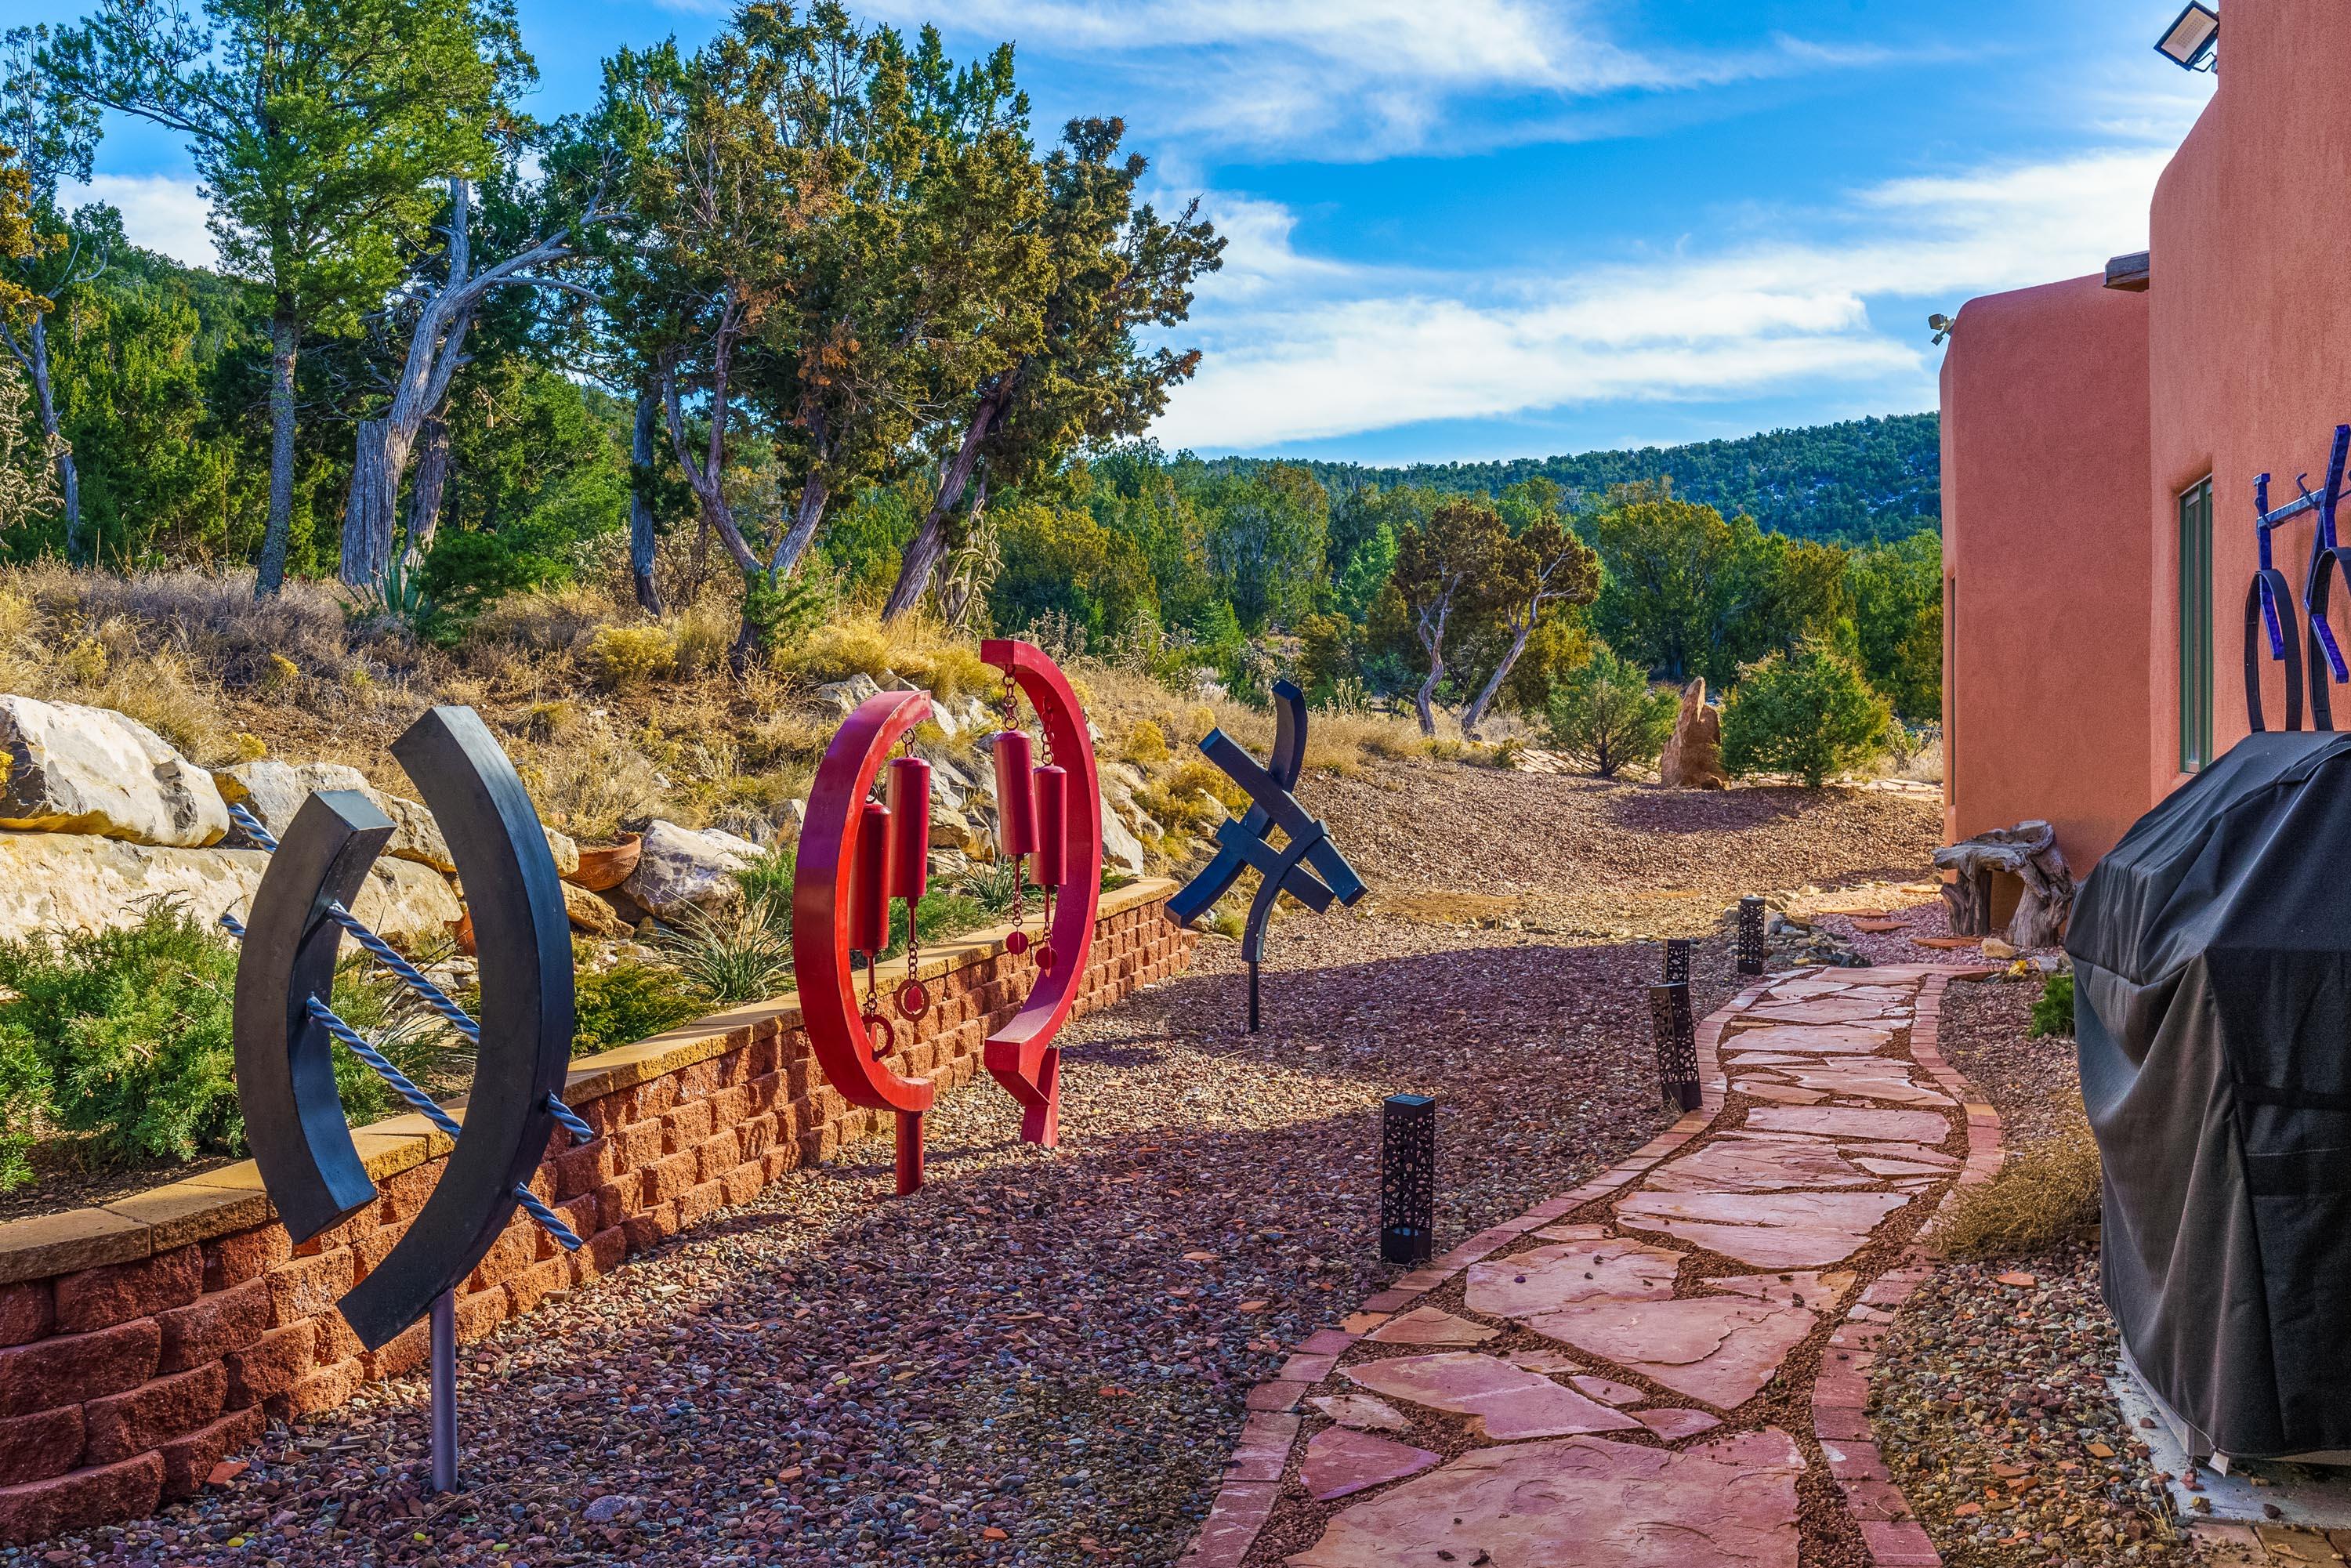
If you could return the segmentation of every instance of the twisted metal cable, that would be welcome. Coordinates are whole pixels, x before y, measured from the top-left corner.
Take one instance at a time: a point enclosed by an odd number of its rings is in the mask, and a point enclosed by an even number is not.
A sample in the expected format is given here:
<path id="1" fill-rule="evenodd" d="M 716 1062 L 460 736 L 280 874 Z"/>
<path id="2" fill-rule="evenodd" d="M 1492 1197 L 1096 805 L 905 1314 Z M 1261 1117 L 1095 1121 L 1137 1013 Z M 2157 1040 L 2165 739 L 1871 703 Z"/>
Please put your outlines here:
<path id="1" fill-rule="evenodd" d="M 581 1239 L 572 1230 L 525 1185 L 517 1183 L 512 1193 L 518 1205 L 567 1250 L 578 1251 L 584 1244 Z"/>
<path id="2" fill-rule="evenodd" d="M 461 1134 L 460 1124 L 328 1006 L 314 996 L 306 999 L 305 1006 L 309 1016 L 367 1065 L 373 1069 L 401 1097 L 454 1140 Z"/>
<path id="3" fill-rule="evenodd" d="M 345 931 L 472 1044 L 480 1045 L 480 1025 L 453 998 L 338 901 L 329 904 L 327 914 Z M 228 809 L 244 831 L 266 850 L 274 853 L 278 842 L 249 810 L 238 804 Z"/>

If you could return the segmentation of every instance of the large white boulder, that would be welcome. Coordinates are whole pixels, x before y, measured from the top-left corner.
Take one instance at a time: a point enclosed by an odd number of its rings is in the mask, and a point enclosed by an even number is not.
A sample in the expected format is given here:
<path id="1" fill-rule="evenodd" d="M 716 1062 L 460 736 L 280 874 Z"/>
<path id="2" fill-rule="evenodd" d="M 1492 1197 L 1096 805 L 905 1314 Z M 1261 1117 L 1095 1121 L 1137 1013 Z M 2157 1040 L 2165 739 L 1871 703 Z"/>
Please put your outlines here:
<path id="1" fill-rule="evenodd" d="M 643 831 L 638 865 L 623 885 L 632 900 L 665 922 L 690 908 L 715 910 L 738 902 L 742 890 L 732 873 L 757 862 L 763 852 L 756 843 L 719 830 L 695 831 L 656 819 Z"/>
<path id="2" fill-rule="evenodd" d="M 5 788 L 0 788 L 0 828 L 92 835 L 137 843 L 193 848 L 213 844 L 224 837 L 229 825 L 225 803 L 210 777 L 146 727 L 113 710 L 0 695 L 0 755 L 6 762 Z"/>
<path id="3" fill-rule="evenodd" d="M 213 925 L 225 911 L 245 914 L 267 866 L 269 856 L 256 850 L 204 849 L 141 845 L 88 834 L 0 832 L 0 938 L 19 939 L 48 927 L 91 932 L 134 923 L 141 902 L 160 896 L 182 899 L 199 920 Z M 445 877 L 415 862 L 381 860 L 371 869 L 354 912 L 373 928 L 396 940 L 445 938 L 448 925 L 463 915 L 458 900 Z"/>
<path id="4" fill-rule="evenodd" d="M 264 758 L 215 770 L 212 776 L 225 800 L 251 810 L 274 836 L 282 836 L 308 796 L 317 790 L 354 789 L 367 796 L 395 825 L 383 851 L 385 855 L 423 864 L 448 875 L 457 871 L 453 855 L 431 811 L 420 802 L 379 789 L 356 768 L 324 761 L 297 764 Z M 577 841 L 554 830 L 542 828 L 559 875 L 569 876 L 579 870 Z"/>

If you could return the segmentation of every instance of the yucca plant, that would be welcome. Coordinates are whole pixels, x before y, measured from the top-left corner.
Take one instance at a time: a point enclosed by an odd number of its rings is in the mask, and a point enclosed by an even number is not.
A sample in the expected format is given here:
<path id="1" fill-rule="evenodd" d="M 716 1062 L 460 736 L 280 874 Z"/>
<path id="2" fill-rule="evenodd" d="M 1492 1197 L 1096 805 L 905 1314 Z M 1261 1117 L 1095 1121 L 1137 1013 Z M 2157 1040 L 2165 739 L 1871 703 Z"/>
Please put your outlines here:
<path id="1" fill-rule="evenodd" d="M 657 939 L 661 950 L 694 990 L 715 1004 L 725 1005 L 764 999 L 791 988 L 792 964 L 789 936 L 778 932 L 747 903 L 716 914 L 692 908 L 679 917 L 677 927 Z"/>

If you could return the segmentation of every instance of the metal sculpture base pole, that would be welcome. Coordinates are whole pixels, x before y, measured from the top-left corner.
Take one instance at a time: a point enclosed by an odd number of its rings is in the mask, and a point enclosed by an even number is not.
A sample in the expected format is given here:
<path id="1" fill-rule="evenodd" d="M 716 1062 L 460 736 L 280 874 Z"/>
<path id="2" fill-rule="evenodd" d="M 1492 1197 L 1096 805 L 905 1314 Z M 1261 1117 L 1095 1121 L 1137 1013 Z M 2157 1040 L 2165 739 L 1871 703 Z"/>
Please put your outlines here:
<path id="1" fill-rule="evenodd" d="M 447 1494 L 457 1490 L 457 1444 L 455 1376 L 455 1333 L 454 1292 L 445 1292 L 434 1301 L 430 1312 L 431 1449 L 432 1481 L 434 1491 Z"/>
<path id="2" fill-rule="evenodd" d="M 896 1112 L 894 1159 L 895 1192 L 898 1197 L 910 1196 L 920 1189 L 925 1179 L 924 1112 Z"/>
<path id="3" fill-rule="evenodd" d="M 1249 977 L 1249 1033 L 1255 1034 L 1260 1030 L 1260 1019 L 1259 964 L 1255 960 L 1250 960 L 1248 965 Z"/>

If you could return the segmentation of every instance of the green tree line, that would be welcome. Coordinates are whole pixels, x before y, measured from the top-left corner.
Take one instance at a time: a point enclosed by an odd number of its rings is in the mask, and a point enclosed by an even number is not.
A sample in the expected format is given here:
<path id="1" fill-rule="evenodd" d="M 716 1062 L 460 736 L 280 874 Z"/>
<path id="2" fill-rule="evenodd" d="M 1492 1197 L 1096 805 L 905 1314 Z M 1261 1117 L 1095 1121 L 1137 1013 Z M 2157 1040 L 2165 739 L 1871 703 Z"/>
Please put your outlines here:
<path id="1" fill-rule="evenodd" d="M 716 591 L 739 607 L 738 666 L 844 597 L 977 630 L 1050 628 L 1177 675 L 1204 671 L 1247 695 L 1286 669 L 1325 702 L 1407 700 L 1429 730 L 1444 706 L 1473 735 L 1498 710 L 1539 716 L 1599 653 L 1656 682 L 1734 684 L 1761 661 L 1817 647 L 1854 664 L 1903 716 L 1927 720 L 1939 706 L 1940 601 L 1931 415 L 1864 422 L 1681 449 L 1392 471 L 1164 454 L 1143 434 L 1199 361 L 1179 331 L 1224 243 L 1191 205 L 1164 214 L 1141 195 L 1147 165 L 1109 117 L 1037 132 L 1008 45 L 958 61 L 935 32 L 861 26 L 840 5 L 747 4 L 708 45 L 614 52 L 592 109 L 546 123 L 519 108 L 535 71 L 509 0 L 99 0 L 79 22 L 14 29 L 0 47 L 0 342 L 9 350 L 15 486 L 0 491 L 0 550 L 108 567 L 253 566 L 262 594 L 291 576 L 338 577 L 362 601 L 432 636 L 451 636 L 499 595 L 557 583 L 623 549 L 646 611 Z M 89 175 L 106 112 L 144 119 L 182 137 L 211 197 L 220 268 L 186 268 L 129 244 L 111 208 L 59 209 L 59 191 Z"/>

